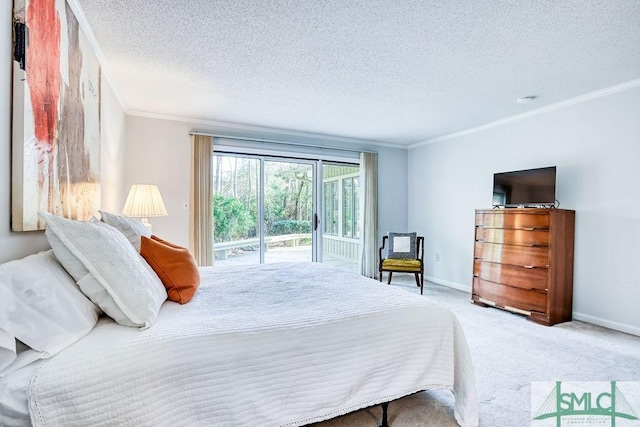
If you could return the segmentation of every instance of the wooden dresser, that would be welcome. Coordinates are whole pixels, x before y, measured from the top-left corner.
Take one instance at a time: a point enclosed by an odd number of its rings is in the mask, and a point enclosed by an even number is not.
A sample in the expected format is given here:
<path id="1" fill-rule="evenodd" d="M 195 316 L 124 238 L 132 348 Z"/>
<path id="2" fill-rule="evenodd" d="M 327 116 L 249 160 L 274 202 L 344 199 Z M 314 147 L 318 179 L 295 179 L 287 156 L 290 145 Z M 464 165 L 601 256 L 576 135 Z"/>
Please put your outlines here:
<path id="1" fill-rule="evenodd" d="M 475 239 L 472 302 L 482 306 L 492 306 L 526 315 L 529 320 L 545 325 L 550 325 L 571 320 L 572 315 L 573 261 L 575 211 L 549 208 L 510 208 L 506 209 L 477 209 L 475 217 Z"/>

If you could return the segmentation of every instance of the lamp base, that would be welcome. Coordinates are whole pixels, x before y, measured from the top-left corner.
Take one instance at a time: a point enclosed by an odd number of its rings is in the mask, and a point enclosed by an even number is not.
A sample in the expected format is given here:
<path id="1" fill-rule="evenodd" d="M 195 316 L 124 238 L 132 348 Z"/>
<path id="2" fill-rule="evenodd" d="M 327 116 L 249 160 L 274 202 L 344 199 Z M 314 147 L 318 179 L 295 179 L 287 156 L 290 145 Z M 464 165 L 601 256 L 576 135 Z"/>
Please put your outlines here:
<path id="1" fill-rule="evenodd" d="M 142 217 L 141 220 L 142 224 L 149 229 L 150 232 L 152 229 L 152 225 L 149 223 L 148 218 L 144 217 Z"/>

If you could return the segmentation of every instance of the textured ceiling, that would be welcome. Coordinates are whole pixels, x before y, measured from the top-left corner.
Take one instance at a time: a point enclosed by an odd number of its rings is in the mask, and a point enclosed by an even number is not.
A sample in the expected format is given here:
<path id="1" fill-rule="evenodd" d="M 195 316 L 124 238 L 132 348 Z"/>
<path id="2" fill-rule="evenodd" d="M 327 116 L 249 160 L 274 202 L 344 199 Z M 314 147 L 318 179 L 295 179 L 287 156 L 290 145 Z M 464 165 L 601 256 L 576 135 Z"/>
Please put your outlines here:
<path id="1" fill-rule="evenodd" d="M 149 113 L 193 119 L 251 125 L 408 145 L 484 124 L 607 87 L 640 78 L 640 0 L 443 1 L 439 0 L 228 0 L 77 0 L 105 58 L 104 66 L 126 110 L 131 113 Z M 535 102 L 517 105 L 516 98 L 536 94 Z"/>

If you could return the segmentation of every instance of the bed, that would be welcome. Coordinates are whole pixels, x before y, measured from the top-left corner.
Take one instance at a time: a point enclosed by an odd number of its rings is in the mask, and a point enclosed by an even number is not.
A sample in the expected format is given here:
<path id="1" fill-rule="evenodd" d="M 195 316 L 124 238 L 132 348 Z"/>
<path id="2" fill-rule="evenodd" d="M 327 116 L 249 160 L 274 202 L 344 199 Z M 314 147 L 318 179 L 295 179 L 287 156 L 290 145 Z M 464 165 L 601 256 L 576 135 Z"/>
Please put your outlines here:
<path id="1" fill-rule="evenodd" d="M 225 426 L 300 426 L 328 419 L 370 406 L 385 403 L 424 389 L 450 389 L 455 395 L 454 417 L 461 426 L 475 426 L 478 422 L 474 369 L 462 328 L 453 313 L 401 288 L 385 286 L 372 279 L 316 263 L 283 263 L 249 266 L 200 268 L 200 287 L 188 305 L 165 300 L 152 325 L 141 328 L 120 325 L 108 316 L 101 316 L 94 327 L 79 340 L 55 354 L 0 377 L 0 425 L 58 426 L 63 425 L 115 425 L 148 426 L 198 425 Z"/>

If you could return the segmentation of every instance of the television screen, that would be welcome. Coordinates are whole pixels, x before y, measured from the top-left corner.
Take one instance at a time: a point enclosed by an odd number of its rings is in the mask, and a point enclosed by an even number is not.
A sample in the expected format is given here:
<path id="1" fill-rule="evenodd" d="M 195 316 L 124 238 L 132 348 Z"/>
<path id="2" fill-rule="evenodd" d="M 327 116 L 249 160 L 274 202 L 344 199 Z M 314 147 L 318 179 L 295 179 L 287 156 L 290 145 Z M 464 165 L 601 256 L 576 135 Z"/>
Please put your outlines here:
<path id="1" fill-rule="evenodd" d="M 493 201 L 493 206 L 522 206 L 555 205 L 555 194 L 556 166 L 542 168 L 508 172 L 494 174 Z"/>

